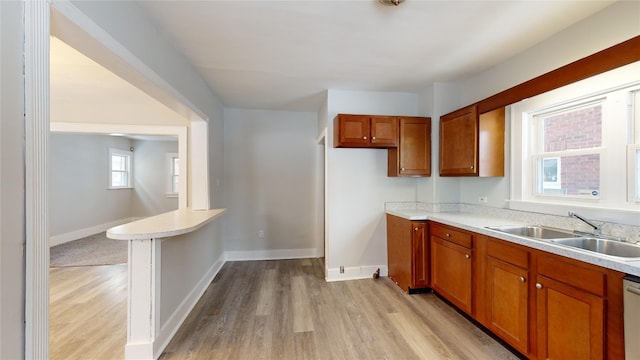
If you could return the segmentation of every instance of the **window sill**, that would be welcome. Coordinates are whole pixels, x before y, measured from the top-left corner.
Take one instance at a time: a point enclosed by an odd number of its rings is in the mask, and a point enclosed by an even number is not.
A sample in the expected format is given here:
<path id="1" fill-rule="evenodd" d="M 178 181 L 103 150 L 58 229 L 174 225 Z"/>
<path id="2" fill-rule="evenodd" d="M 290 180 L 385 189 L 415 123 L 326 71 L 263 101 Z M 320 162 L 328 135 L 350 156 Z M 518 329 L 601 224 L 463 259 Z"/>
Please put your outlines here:
<path id="1" fill-rule="evenodd" d="M 178 198 L 178 194 L 176 193 L 167 193 L 165 194 L 166 198 Z"/>
<path id="2" fill-rule="evenodd" d="M 107 190 L 122 190 L 133 189 L 133 187 L 108 187 Z"/>

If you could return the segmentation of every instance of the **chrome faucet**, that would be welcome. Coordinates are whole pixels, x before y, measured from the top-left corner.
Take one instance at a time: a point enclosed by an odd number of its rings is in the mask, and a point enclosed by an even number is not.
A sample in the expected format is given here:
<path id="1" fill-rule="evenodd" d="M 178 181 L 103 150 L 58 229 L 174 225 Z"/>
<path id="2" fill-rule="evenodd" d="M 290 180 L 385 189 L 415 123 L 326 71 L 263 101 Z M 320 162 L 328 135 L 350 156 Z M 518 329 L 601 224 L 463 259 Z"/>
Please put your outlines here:
<path id="1" fill-rule="evenodd" d="M 596 225 L 585 219 L 576 213 L 572 211 L 569 211 L 568 213 L 569 217 L 574 217 L 582 221 L 593 228 L 594 230 L 594 234 L 601 234 L 601 230 L 599 226 Z"/>

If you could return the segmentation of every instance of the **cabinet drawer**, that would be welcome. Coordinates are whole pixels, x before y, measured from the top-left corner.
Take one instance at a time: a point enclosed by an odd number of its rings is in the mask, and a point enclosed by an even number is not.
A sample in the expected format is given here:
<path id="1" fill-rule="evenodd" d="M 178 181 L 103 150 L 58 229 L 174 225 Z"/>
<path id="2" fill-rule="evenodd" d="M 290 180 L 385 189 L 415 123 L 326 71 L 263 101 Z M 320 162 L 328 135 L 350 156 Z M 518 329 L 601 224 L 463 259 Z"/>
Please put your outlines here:
<path id="1" fill-rule="evenodd" d="M 594 266 L 588 264 L 573 262 L 573 261 L 549 254 L 540 254 L 537 260 L 538 274 L 542 275 L 575 287 L 599 296 L 605 296 L 605 282 L 606 274 Z"/>
<path id="2" fill-rule="evenodd" d="M 447 226 L 435 223 L 431 223 L 430 228 L 431 235 L 438 237 L 457 244 L 467 248 L 472 248 L 472 235 L 468 233 L 451 228 Z"/>
<path id="3" fill-rule="evenodd" d="M 489 239 L 487 246 L 487 252 L 488 256 L 495 258 L 519 267 L 525 269 L 529 269 L 529 251 L 518 246 L 513 245 L 501 240 L 493 239 Z"/>

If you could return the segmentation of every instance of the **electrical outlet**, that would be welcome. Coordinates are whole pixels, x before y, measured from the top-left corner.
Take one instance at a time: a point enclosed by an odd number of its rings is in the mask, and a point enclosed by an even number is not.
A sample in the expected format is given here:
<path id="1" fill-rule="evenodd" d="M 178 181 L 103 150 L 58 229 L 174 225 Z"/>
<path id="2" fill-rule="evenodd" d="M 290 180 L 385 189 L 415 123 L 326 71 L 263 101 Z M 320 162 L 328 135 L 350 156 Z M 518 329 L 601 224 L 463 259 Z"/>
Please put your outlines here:
<path id="1" fill-rule="evenodd" d="M 343 274 L 344 272 L 344 266 L 340 266 L 340 273 Z"/>
<path id="2" fill-rule="evenodd" d="M 262 238 L 260 239 L 264 238 L 264 232 L 263 230 L 259 230 L 258 233 L 258 238 Z"/>
<path id="3" fill-rule="evenodd" d="M 488 198 L 485 196 L 480 196 L 478 199 L 479 203 L 488 203 Z"/>

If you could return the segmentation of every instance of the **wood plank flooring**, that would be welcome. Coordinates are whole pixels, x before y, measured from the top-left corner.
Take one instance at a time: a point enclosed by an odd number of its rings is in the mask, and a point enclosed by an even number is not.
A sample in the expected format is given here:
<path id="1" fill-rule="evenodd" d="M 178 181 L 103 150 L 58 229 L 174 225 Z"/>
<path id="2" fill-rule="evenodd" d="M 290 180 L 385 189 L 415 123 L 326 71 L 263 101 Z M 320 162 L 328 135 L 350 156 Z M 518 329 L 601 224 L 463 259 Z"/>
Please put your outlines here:
<path id="1" fill-rule="evenodd" d="M 162 360 L 189 359 L 512 359 L 516 357 L 433 294 L 406 295 L 388 278 L 373 279 L 328 283 L 324 281 L 324 259 L 301 259 L 295 260 L 227 262 L 161 356 Z M 123 359 L 126 338 L 126 265 L 51 269 L 50 288 L 51 359 Z"/>
<path id="2" fill-rule="evenodd" d="M 50 268 L 50 306 L 49 310 L 50 332 L 50 360 L 85 359 L 123 359 L 126 336 L 127 264 L 115 265 Z"/>
<path id="3" fill-rule="evenodd" d="M 322 258 L 272 261 L 230 262 L 225 265 L 162 355 L 161 360 L 186 359 L 516 359 L 518 358 L 472 324 L 433 294 L 406 295 L 388 278 L 325 283 Z"/>

